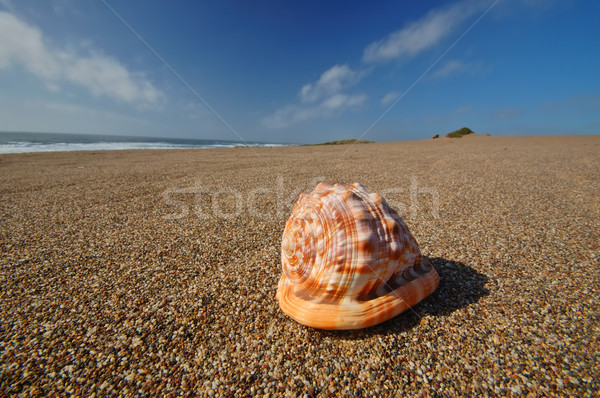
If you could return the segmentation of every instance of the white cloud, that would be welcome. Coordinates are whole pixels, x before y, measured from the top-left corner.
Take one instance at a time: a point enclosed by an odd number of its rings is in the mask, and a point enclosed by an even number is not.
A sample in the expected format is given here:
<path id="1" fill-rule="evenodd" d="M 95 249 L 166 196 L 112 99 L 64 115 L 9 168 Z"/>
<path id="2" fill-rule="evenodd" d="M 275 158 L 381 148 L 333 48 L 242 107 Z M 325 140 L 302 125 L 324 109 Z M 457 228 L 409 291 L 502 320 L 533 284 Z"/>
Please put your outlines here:
<path id="1" fill-rule="evenodd" d="M 279 109 L 272 114 L 263 118 L 262 120 L 262 124 L 269 128 L 282 128 L 302 120 L 306 120 L 309 116 L 306 112 L 296 105 L 289 105 Z"/>
<path id="2" fill-rule="evenodd" d="M 281 108 L 271 115 L 264 118 L 263 123 L 266 127 L 273 128 L 282 128 L 292 124 L 309 120 L 316 118 L 329 116 L 343 111 L 350 108 L 358 107 L 366 101 L 367 97 L 363 94 L 348 95 L 339 93 L 331 96 L 316 104 L 308 106 L 295 104 L 286 106 Z"/>
<path id="3" fill-rule="evenodd" d="M 344 109 L 350 107 L 361 105 L 366 100 L 366 96 L 362 95 L 347 95 L 338 93 L 327 98 L 320 104 L 320 108 L 327 111 L 336 111 Z"/>
<path id="4" fill-rule="evenodd" d="M 369 44 L 365 49 L 363 55 L 363 60 L 367 62 L 380 62 L 398 59 L 408 59 L 435 45 L 448 36 L 453 29 L 479 9 L 482 5 L 470 0 L 466 0 L 458 3 L 450 7 L 433 10 L 421 19 L 397 31 L 393 32 L 386 38 Z"/>
<path id="5" fill-rule="evenodd" d="M 331 95 L 340 91 L 344 88 L 356 83 L 360 78 L 359 73 L 352 70 L 346 65 L 336 65 L 324 72 L 316 83 L 308 84 L 304 85 L 300 91 L 300 97 L 302 102 L 311 103 L 319 100 L 326 96 Z"/>
<path id="6" fill-rule="evenodd" d="M 0 68 L 10 67 L 13 64 L 19 64 L 23 66 L 30 72 L 42 79 L 47 80 L 56 77 L 59 72 L 58 61 L 48 52 L 43 43 L 41 32 L 36 28 L 28 25 L 19 20 L 11 14 L 4 12 L 0 12 Z"/>
<path id="7" fill-rule="evenodd" d="M 341 91 L 355 84 L 362 78 L 362 74 L 345 65 L 335 65 L 323 73 L 316 82 L 307 84 L 302 87 L 298 95 L 299 99 L 298 103 L 283 107 L 263 119 L 263 124 L 270 128 L 281 128 L 299 122 L 335 114 L 362 105 L 366 100 L 366 96 L 362 94 L 346 94 Z"/>
<path id="8" fill-rule="evenodd" d="M 462 0 L 450 6 L 433 10 L 419 20 L 408 25 L 402 29 L 391 33 L 388 37 L 372 43 L 366 47 L 363 53 L 363 61 L 370 63 L 376 63 L 392 60 L 402 60 L 409 59 L 439 43 L 468 18 L 487 5 L 479 0 Z M 263 124 L 269 127 L 277 128 L 318 117 L 322 117 L 337 113 L 363 104 L 367 97 L 362 94 L 350 95 L 344 92 L 363 78 L 365 73 L 352 70 L 348 65 L 342 65 L 338 64 L 323 72 L 316 82 L 305 84 L 299 91 L 297 101 L 281 108 L 263 119 Z M 462 72 L 472 66 L 455 61 L 447 64 L 438 70 L 438 77 Z M 390 92 L 381 99 L 381 104 L 387 105 L 399 98 L 401 94 L 397 92 Z"/>
<path id="9" fill-rule="evenodd" d="M 115 59 L 96 52 L 91 52 L 86 55 L 80 55 L 70 51 L 50 48 L 45 44 L 42 32 L 37 27 L 29 25 L 8 12 L 0 12 L 0 69 L 14 66 L 21 66 L 44 82 L 49 89 L 58 90 L 61 82 L 67 82 L 81 86 L 91 91 L 93 95 L 103 95 L 119 101 L 134 104 L 138 106 L 145 106 L 157 103 L 161 94 L 151 83 L 140 74 L 132 73 Z"/>
<path id="10" fill-rule="evenodd" d="M 392 102 L 397 99 L 400 95 L 400 93 L 398 92 L 391 92 L 387 94 L 381 99 L 381 104 L 384 105 L 386 105 Z"/>
<path id="11" fill-rule="evenodd" d="M 482 70 L 482 64 L 478 62 L 471 63 L 467 63 L 457 60 L 450 60 L 434 72 L 431 76 L 432 79 L 439 79 L 446 78 L 463 74 L 467 73 L 468 74 L 474 75 L 481 72 L 486 72 Z"/>
<path id="12" fill-rule="evenodd" d="M 439 68 L 432 76 L 434 78 L 443 78 L 459 74 L 463 72 L 467 69 L 467 65 L 466 65 L 460 61 L 456 60 L 451 60 Z"/>
<path id="13" fill-rule="evenodd" d="M 130 103 L 134 103 L 138 101 L 154 103 L 158 100 L 159 94 L 152 84 L 142 77 L 131 73 L 116 60 L 99 54 L 93 54 L 84 58 L 78 58 L 73 56 L 65 57 L 72 59 L 64 64 L 64 77 L 71 82 L 75 83 L 87 88 L 95 95 L 104 95 Z"/>

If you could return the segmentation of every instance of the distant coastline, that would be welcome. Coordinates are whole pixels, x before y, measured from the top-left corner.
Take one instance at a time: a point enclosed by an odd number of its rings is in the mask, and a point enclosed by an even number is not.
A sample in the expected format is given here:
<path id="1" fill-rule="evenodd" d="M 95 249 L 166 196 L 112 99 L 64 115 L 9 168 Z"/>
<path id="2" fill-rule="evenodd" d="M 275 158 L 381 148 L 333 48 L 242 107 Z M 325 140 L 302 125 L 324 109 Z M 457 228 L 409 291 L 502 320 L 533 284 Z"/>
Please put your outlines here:
<path id="1" fill-rule="evenodd" d="M 324 142 L 313 144 L 306 144 L 306 146 L 328 145 L 336 145 L 357 144 L 361 144 L 374 143 L 374 141 L 355 139 L 342 139 L 340 140 L 339 140 Z"/>

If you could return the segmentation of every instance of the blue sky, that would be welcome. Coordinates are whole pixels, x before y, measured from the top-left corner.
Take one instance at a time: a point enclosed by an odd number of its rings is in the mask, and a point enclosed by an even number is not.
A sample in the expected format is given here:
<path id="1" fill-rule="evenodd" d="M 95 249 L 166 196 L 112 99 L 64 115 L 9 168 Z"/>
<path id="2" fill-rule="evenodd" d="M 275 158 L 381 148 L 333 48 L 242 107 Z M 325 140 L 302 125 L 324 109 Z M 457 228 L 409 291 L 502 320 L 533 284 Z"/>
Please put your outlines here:
<path id="1" fill-rule="evenodd" d="M 380 141 L 423 139 L 467 126 L 476 132 L 498 135 L 600 134 L 600 1 L 569 0 L 349 1 L 232 1 L 178 2 L 135 0 L 0 0 L 0 131 L 28 131 L 109 134 L 280 142 L 315 142 L 352 137 Z"/>

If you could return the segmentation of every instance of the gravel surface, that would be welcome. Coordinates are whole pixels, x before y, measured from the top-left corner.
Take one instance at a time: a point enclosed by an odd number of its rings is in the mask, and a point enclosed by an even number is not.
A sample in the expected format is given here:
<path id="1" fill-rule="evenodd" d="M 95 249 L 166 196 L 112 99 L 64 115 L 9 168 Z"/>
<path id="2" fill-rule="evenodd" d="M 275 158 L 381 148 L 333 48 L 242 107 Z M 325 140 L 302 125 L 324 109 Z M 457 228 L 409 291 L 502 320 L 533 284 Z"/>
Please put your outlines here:
<path id="1" fill-rule="evenodd" d="M 153 396 L 268 396 L 523 395 L 592 396 L 600 394 L 600 136 L 515 138 L 471 137 L 413 142 L 309 147 L 58 153 L 0 155 L 0 395 Z M 439 289 L 416 307 L 380 325 L 357 331 L 320 331 L 296 323 L 280 311 L 274 296 L 280 275 L 280 238 L 292 206 L 301 191 L 310 191 L 321 180 L 349 185 L 355 181 L 382 195 L 397 209 L 442 278 Z"/>

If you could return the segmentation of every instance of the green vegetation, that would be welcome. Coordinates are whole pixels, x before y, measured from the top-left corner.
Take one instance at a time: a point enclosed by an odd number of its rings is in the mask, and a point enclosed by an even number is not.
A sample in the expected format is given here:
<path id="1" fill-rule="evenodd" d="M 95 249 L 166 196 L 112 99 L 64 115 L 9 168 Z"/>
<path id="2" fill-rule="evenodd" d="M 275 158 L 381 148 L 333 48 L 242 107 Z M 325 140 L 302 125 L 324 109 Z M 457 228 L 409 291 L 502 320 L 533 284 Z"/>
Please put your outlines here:
<path id="1" fill-rule="evenodd" d="M 339 140 L 326 142 L 314 144 L 308 144 L 311 145 L 334 145 L 353 144 L 358 144 L 373 143 L 373 141 L 364 140 L 352 139 L 341 139 L 343 140 Z"/>
<path id="2" fill-rule="evenodd" d="M 459 138 L 465 135 L 474 134 L 475 134 L 473 131 L 466 127 L 462 127 L 462 128 L 447 134 L 446 137 L 451 138 Z"/>

